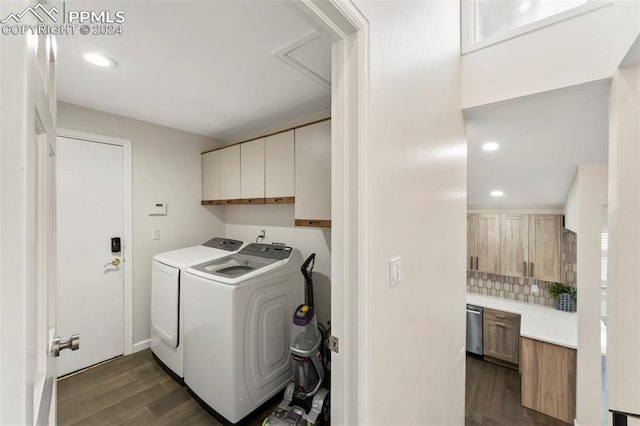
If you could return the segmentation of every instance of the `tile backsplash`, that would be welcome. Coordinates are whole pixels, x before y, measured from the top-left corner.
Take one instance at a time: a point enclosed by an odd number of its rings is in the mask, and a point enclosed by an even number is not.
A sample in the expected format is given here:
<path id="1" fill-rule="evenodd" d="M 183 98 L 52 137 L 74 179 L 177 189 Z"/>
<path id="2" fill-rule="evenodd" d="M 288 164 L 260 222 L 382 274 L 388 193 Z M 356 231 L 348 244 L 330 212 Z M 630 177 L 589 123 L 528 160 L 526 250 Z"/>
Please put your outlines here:
<path id="1" fill-rule="evenodd" d="M 509 277 L 472 271 L 467 271 L 467 292 L 486 295 L 553 307 L 555 303 L 554 299 L 547 293 L 547 287 L 552 283 L 528 278 Z M 575 285 L 577 281 L 576 271 L 577 249 L 577 235 L 571 231 L 563 229 L 561 268 L 562 279 L 566 283 Z M 540 288 L 537 294 L 531 293 L 531 288 L 535 283 Z"/>

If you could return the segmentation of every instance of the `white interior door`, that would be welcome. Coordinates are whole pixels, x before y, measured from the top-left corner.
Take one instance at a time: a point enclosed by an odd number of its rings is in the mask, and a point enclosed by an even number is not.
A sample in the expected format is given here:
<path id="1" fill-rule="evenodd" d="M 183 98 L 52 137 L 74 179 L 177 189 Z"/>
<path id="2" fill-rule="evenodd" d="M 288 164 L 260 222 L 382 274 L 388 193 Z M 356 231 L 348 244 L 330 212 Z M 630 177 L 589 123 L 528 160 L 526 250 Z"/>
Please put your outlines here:
<path id="1" fill-rule="evenodd" d="M 63 375 L 123 354 L 124 320 L 124 281 L 123 252 L 112 252 L 112 238 L 124 238 L 124 148 L 119 145 L 58 137 L 57 166 L 58 178 L 57 187 L 57 246 L 58 260 L 57 325 L 60 335 L 65 336 L 77 333 L 80 337 L 80 350 L 66 354 L 58 359 L 58 374 Z M 121 240 L 122 251 L 125 241 Z"/>

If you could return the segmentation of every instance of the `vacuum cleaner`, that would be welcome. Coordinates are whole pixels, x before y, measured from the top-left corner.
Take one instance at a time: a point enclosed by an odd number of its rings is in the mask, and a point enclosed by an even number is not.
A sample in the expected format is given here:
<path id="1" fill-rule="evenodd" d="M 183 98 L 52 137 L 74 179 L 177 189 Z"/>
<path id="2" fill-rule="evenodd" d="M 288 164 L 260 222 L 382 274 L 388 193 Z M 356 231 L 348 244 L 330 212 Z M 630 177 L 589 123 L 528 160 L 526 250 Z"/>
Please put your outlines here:
<path id="1" fill-rule="evenodd" d="M 329 391 L 322 387 L 325 377 L 325 370 L 328 364 L 329 356 L 326 340 L 327 331 L 318 324 L 313 305 L 313 284 L 312 275 L 315 259 L 315 253 L 307 258 L 301 268 L 306 284 L 305 303 L 297 308 L 293 316 L 290 350 L 294 377 L 285 389 L 284 398 L 275 411 L 263 422 L 263 426 L 270 425 L 293 425 L 300 426 L 329 424 L 330 412 L 329 408 L 330 398 Z"/>

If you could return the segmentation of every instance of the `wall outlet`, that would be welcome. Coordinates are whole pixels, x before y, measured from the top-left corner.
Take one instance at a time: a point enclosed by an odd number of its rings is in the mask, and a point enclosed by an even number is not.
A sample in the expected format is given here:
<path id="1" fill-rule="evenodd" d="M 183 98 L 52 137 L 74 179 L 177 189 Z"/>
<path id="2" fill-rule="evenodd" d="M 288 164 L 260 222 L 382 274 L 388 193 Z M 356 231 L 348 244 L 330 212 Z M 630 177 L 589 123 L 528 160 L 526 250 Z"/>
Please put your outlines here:
<path id="1" fill-rule="evenodd" d="M 160 229 L 158 228 L 153 228 L 152 231 L 152 240 L 159 240 L 160 238 Z"/>
<path id="2" fill-rule="evenodd" d="M 533 284 L 531 287 L 531 292 L 535 294 L 537 294 L 539 292 L 539 288 L 537 284 Z"/>
<path id="3" fill-rule="evenodd" d="M 400 283 L 401 279 L 401 259 L 399 256 L 389 260 L 389 282 L 390 288 Z"/>

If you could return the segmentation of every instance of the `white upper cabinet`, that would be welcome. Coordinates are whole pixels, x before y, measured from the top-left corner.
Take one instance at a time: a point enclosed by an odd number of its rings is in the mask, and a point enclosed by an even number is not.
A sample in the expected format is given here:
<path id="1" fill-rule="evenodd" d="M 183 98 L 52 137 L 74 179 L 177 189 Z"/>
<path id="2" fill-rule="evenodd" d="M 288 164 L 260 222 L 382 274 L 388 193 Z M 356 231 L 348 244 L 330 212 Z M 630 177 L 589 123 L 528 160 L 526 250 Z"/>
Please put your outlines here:
<path id="1" fill-rule="evenodd" d="M 201 158 L 202 162 L 202 200 L 210 202 L 220 200 L 220 158 L 219 151 L 213 151 L 202 154 Z"/>
<path id="2" fill-rule="evenodd" d="M 238 200 L 241 198 L 241 194 L 240 151 L 240 145 L 236 145 L 219 150 L 220 156 L 220 197 L 224 204 L 228 204 L 234 200 Z"/>
<path id="3" fill-rule="evenodd" d="M 331 219 L 331 121 L 328 120 L 295 129 L 295 212 L 296 226 L 311 226 L 330 227 Z"/>
<path id="4" fill-rule="evenodd" d="M 265 191 L 265 138 L 255 140 L 240 144 L 240 169 L 241 175 L 240 184 L 240 196 L 242 203 L 251 204 L 260 204 L 264 203 Z"/>
<path id="5" fill-rule="evenodd" d="M 265 138 L 265 191 L 266 203 L 291 203 L 295 194 L 295 157 L 294 130 L 285 132 L 270 136 Z"/>

